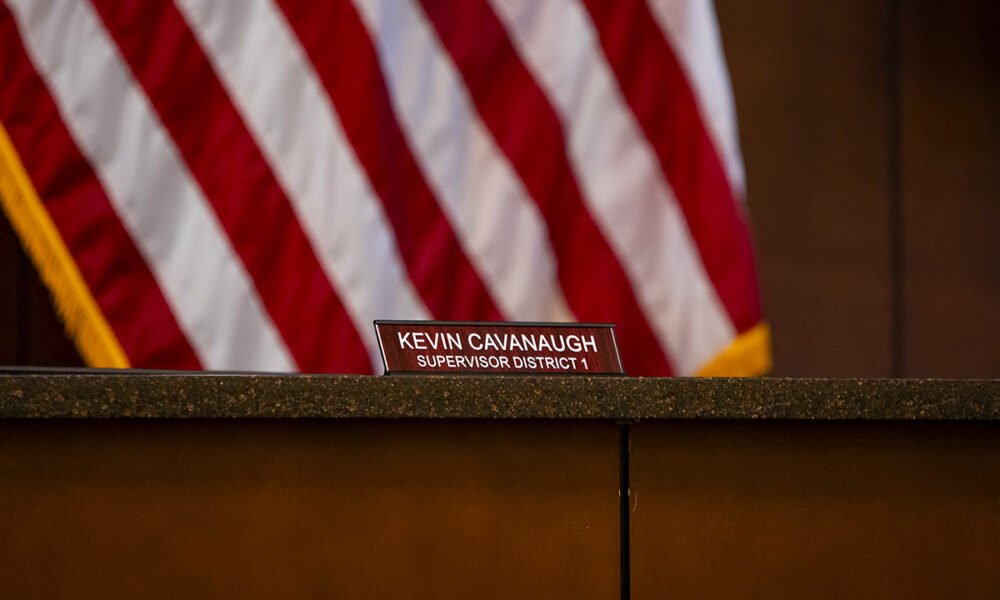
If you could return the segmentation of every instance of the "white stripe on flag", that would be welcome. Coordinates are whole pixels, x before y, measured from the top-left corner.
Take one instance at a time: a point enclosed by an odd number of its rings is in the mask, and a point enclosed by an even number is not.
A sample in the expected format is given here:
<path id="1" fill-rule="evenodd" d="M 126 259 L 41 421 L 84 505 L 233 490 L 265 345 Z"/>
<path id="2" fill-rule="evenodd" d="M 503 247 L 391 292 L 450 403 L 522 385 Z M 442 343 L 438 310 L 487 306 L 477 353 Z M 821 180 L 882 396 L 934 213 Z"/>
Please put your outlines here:
<path id="1" fill-rule="evenodd" d="M 112 204 L 141 251 L 197 355 L 207 369 L 295 371 L 294 362 L 264 309 L 248 276 L 201 191 L 182 162 L 179 153 L 88 2 L 69 0 L 8 2 L 23 32 L 26 48 L 50 88 L 67 125 L 107 191 Z"/>
<path id="2" fill-rule="evenodd" d="M 745 199 L 745 175 L 739 144 L 734 101 L 715 14 L 711 0 L 649 0 L 651 12 L 675 52 L 691 86 L 703 119 L 716 148 L 720 153 L 735 199 Z"/>
<path id="3" fill-rule="evenodd" d="M 499 17 L 505 22 L 516 47 L 559 113 L 568 139 L 569 155 L 589 207 L 622 263 L 644 312 L 679 375 L 693 374 L 736 337 L 734 329 L 706 273 L 679 206 L 659 167 L 655 156 L 618 89 L 585 10 L 573 0 L 491 0 Z"/>
<path id="4" fill-rule="evenodd" d="M 574 319 L 558 284 L 555 259 L 542 216 L 479 117 L 456 68 L 423 13 L 409 0 L 356 0 L 359 13 L 377 49 L 394 108 L 415 155 L 459 239 L 504 314 L 508 319 L 566 321 Z"/>
<path id="5" fill-rule="evenodd" d="M 177 4 L 204 49 L 287 195 L 325 270 L 365 344 L 376 373 L 382 366 L 372 321 L 378 318 L 426 319 L 430 316 L 408 277 L 389 224 L 317 76 L 293 32 L 276 7 L 269 0 L 247 0 L 239 2 L 219 2 L 208 0 L 179 0 Z"/>

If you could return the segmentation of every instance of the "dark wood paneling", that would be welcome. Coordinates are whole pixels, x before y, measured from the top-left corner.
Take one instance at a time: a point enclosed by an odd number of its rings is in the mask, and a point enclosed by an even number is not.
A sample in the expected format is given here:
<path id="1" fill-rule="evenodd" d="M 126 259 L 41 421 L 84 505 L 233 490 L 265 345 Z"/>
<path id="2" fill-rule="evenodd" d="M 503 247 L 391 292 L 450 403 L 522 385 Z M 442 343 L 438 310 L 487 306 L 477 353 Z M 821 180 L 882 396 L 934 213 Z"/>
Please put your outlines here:
<path id="1" fill-rule="evenodd" d="M 68 338 L 61 321 L 55 311 L 50 295 L 21 246 L 5 215 L 0 212 L 0 281 L 4 282 L 0 292 L 0 364 L 48 365 L 53 366 L 80 366 L 84 364 L 73 342 Z"/>
<path id="2" fill-rule="evenodd" d="M 908 375 L 962 377 L 1000 377 L 1000 154 L 1000 4 L 986 0 L 967 0 L 957 3 L 915 2 L 909 8 L 904 31 L 903 90 L 903 170 L 906 254 L 906 370 Z"/>
<path id="3" fill-rule="evenodd" d="M 6 597 L 78 598 L 285 597 L 338 598 L 618 598 L 618 429 L 613 423 L 571 422 L 297 421 L 0 422 L 0 586 Z"/>
<path id="4" fill-rule="evenodd" d="M 19 261 L 21 260 L 21 252 L 15 234 L 11 229 L 4 213 L 0 210 L 0 364 L 19 364 L 18 347 L 19 333 L 18 302 L 21 294 Z"/>
<path id="5" fill-rule="evenodd" d="M 888 231 L 887 128 L 886 7 L 868 2 L 829 3 L 741 2 L 726 0 L 716 4 L 736 98 L 765 311 L 773 329 L 776 353 L 776 374 L 801 376 L 888 375 L 890 363 Z"/>
<path id="6" fill-rule="evenodd" d="M 24 364 L 48 366 L 83 366 L 83 361 L 74 344 L 68 336 L 53 306 L 51 295 L 38 276 L 30 262 L 25 258 L 24 295 L 25 299 L 24 322 L 22 328 L 22 336 L 23 358 Z"/>
<path id="7" fill-rule="evenodd" d="M 943 423 L 817 423 L 660 422 L 635 425 L 632 437 L 632 585 L 634 598 L 909 598 L 1000 598 L 1000 428 L 997 424 Z"/>

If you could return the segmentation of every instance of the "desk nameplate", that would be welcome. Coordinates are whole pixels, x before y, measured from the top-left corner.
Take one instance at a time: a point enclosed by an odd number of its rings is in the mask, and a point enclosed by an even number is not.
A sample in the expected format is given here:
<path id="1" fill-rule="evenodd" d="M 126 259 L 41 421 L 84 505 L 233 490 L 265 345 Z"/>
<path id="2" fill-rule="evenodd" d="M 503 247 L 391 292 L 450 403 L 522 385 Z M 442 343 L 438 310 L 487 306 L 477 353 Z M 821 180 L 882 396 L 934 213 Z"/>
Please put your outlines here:
<path id="1" fill-rule="evenodd" d="M 413 373 L 459 373 L 577 374 L 582 375 L 623 374 L 612 324 L 486 322 L 390 321 L 374 321 L 386 374 Z"/>

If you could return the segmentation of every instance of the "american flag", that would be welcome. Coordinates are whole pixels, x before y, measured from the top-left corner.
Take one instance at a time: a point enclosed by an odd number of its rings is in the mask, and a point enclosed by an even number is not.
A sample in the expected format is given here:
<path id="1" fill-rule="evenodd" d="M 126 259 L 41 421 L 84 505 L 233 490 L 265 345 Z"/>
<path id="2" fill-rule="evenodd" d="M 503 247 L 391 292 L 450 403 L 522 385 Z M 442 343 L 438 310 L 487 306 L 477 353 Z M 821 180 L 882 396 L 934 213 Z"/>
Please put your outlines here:
<path id="1" fill-rule="evenodd" d="M 707 0 L 3 0 L 0 4 L 0 191 L 3 207 L 46 282 L 69 331 L 89 364 L 97 366 L 228 370 L 369 373 L 381 370 L 373 319 L 402 319 L 614 322 L 625 369 L 633 375 L 748 375 L 770 368 L 769 334 L 761 316 L 744 196 L 744 179 L 729 82 L 711 1 Z"/>

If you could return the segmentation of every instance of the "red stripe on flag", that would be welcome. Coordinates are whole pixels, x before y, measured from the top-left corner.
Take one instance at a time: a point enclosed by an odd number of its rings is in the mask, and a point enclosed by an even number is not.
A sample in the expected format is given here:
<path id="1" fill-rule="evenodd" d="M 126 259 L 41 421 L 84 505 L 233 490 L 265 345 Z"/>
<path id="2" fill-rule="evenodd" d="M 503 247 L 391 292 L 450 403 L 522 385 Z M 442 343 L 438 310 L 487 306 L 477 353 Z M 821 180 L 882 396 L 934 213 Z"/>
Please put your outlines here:
<path id="1" fill-rule="evenodd" d="M 94 4 L 135 75 L 140 82 L 215 211 L 247 269 L 262 300 L 300 369 L 310 372 L 370 373 L 373 367 L 359 334 L 327 277 L 288 200 L 191 31 L 174 5 L 166 0 L 94 0 Z"/>
<path id="2" fill-rule="evenodd" d="M 0 116 L 38 193 L 100 309 L 109 323 L 133 366 L 148 368 L 201 369 L 201 364 L 174 317 L 153 276 L 117 215 L 91 166 L 83 156 L 66 128 L 55 102 L 25 51 L 14 21 L 7 7 L 0 4 Z"/>
<path id="3" fill-rule="evenodd" d="M 550 240 L 558 260 L 559 279 L 568 303 L 577 317 L 585 321 L 614 321 L 629 373 L 637 375 L 668 375 L 671 368 L 637 301 L 623 268 L 586 207 L 567 156 L 563 130 L 558 117 L 544 93 L 520 60 L 502 24 L 484 0 L 469 0 L 455 3 L 436 0 L 422 0 L 425 11 L 459 70 L 481 116 L 531 194 L 547 224 Z"/>
<path id="4" fill-rule="evenodd" d="M 427 307 L 436 318 L 459 320 L 499 320 L 503 318 L 480 276 L 466 255 L 428 185 L 413 156 L 394 112 L 373 44 L 354 6 L 348 1 L 315 2 L 303 0 L 278 0 L 280 6 L 303 46 L 334 105 L 346 135 L 383 205 L 411 279 Z"/>
<path id="5" fill-rule="evenodd" d="M 750 236 L 717 152 L 701 118 L 696 100 L 684 72 L 673 51 L 643 0 L 584 0 L 597 29 L 602 46 L 627 101 L 655 151 L 683 212 L 708 274 L 736 329 L 742 333 L 760 321 L 760 308 Z"/>

